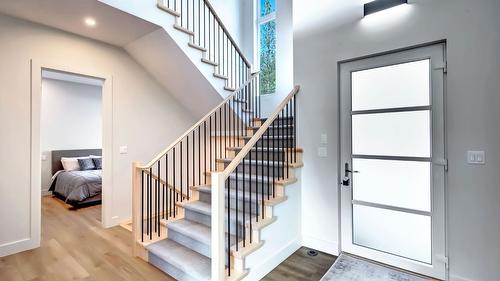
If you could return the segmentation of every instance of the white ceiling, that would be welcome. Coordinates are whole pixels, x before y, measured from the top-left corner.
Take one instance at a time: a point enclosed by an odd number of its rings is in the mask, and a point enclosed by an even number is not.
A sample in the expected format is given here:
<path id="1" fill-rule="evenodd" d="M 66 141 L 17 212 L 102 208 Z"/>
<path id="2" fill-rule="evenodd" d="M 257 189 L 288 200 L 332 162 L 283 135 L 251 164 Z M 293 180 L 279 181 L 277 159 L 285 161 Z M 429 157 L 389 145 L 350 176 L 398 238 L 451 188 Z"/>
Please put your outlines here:
<path id="1" fill-rule="evenodd" d="M 0 12 L 9 15 L 38 23 L 94 39 L 122 47 L 149 33 L 159 28 L 159 27 L 150 23 L 111 7 L 96 0 L 0 0 Z M 84 24 L 84 18 L 91 17 L 97 21 L 97 26 L 90 28 Z"/>

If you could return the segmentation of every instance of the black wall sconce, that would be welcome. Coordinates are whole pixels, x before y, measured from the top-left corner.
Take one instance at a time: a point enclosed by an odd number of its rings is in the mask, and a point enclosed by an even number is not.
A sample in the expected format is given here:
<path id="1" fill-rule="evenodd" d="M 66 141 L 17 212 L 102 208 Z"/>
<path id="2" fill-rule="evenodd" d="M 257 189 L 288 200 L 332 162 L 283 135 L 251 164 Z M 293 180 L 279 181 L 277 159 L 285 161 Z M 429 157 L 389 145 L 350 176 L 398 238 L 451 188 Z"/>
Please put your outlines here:
<path id="1" fill-rule="evenodd" d="M 364 16 L 365 16 L 384 10 L 397 6 L 408 3 L 408 0 L 377 0 L 364 4 Z"/>

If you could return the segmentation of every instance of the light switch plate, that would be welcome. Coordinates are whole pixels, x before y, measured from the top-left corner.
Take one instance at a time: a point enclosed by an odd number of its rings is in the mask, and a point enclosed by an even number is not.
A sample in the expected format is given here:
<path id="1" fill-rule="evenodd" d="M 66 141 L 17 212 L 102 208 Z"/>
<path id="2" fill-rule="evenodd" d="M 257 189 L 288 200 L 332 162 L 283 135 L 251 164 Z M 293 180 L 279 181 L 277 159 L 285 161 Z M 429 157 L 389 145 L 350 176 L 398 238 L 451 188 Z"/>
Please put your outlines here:
<path id="1" fill-rule="evenodd" d="M 47 156 L 44 154 L 42 154 L 41 157 L 41 161 L 46 161 L 47 160 Z"/>
<path id="2" fill-rule="evenodd" d="M 318 147 L 318 156 L 322 158 L 326 158 L 328 156 L 327 149 L 326 147 Z"/>
<path id="3" fill-rule="evenodd" d="M 119 150 L 120 154 L 127 154 L 128 152 L 128 147 L 126 146 L 120 146 Z"/>
<path id="4" fill-rule="evenodd" d="M 485 164 L 485 152 L 483 151 L 468 151 L 467 154 L 467 163 L 472 164 L 481 164 L 479 165 Z"/>
<path id="5" fill-rule="evenodd" d="M 320 139 L 320 143 L 323 144 L 323 145 L 328 143 L 328 141 L 327 134 L 323 133 L 322 135 L 321 133 Z"/>

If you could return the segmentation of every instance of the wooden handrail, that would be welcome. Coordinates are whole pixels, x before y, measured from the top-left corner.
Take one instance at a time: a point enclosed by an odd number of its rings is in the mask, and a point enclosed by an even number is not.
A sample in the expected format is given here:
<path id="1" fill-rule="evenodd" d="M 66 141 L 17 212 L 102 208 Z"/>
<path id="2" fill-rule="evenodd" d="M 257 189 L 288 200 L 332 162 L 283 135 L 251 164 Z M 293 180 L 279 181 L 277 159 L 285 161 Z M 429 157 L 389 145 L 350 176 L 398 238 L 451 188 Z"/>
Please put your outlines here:
<path id="1" fill-rule="evenodd" d="M 268 128 L 274 121 L 279 115 L 281 111 L 288 103 L 300 90 L 300 86 L 296 85 L 292 91 L 288 95 L 280 104 L 277 108 L 266 120 L 252 137 L 245 145 L 231 162 L 225 169 L 223 172 L 223 177 L 225 181 L 230 175 L 238 166 L 254 146 L 261 138 Z"/>
<path id="2" fill-rule="evenodd" d="M 212 13 L 214 17 L 217 21 L 219 25 L 223 30 L 226 34 L 226 35 L 233 45 L 238 53 L 245 63 L 248 68 L 252 68 L 250 63 L 246 58 L 243 53 L 238 46 L 235 41 L 232 37 L 220 18 L 213 7 L 208 0 L 203 0 L 206 5 L 208 8 Z"/>
<path id="3" fill-rule="evenodd" d="M 259 75 L 259 71 L 252 73 L 251 77 L 247 81 L 246 83 L 236 90 L 216 107 L 209 112 L 183 134 L 164 150 L 160 153 L 152 160 L 146 165 L 142 166 L 137 166 L 137 168 L 145 170 L 150 168 L 157 162 L 167 153 L 193 131 L 205 121 L 214 113 L 221 107 L 224 105 L 240 91 L 245 87 L 251 83 L 255 77 Z"/>

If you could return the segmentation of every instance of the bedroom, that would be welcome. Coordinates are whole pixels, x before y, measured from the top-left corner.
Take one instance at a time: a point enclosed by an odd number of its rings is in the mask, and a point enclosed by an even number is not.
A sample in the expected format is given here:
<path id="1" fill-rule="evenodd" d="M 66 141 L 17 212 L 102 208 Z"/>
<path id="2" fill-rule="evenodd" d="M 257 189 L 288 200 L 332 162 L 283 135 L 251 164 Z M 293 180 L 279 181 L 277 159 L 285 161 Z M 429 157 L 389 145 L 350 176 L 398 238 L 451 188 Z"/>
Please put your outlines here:
<path id="1" fill-rule="evenodd" d="M 100 79 L 44 69 L 42 73 L 41 118 L 40 144 L 42 149 L 41 166 L 42 194 L 60 203 L 70 210 L 101 204 L 102 184 L 102 133 L 103 129 L 102 120 L 102 93 L 103 81 Z M 100 206 L 95 208 L 100 211 Z"/>

